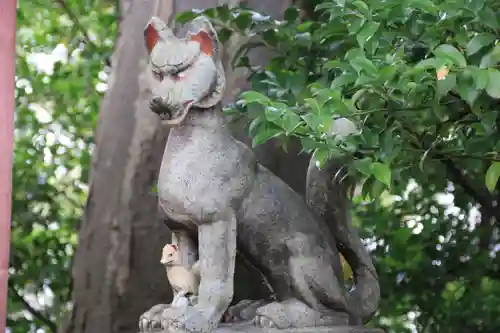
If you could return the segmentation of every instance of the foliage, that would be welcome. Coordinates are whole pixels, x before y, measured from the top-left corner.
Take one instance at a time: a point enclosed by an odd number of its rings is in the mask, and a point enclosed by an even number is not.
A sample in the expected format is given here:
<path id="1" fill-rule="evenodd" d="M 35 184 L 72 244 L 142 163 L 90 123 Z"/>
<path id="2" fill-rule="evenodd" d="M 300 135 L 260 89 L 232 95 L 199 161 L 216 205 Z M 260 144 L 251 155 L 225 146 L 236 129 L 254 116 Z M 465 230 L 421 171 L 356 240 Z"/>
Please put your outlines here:
<path id="1" fill-rule="evenodd" d="M 71 258 L 76 244 L 76 232 L 82 213 L 85 197 L 93 132 L 105 77 L 102 71 L 112 48 L 116 24 L 114 4 L 100 1 L 38 1 L 19 1 L 17 12 L 16 110 L 15 119 L 15 147 L 12 204 L 12 243 L 9 274 L 8 325 L 12 332 L 27 333 L 42 328 L 54 332 L 62 317 L 67 313 L 71 288 L 70 277 Z"/>
<path id="2" fill-rule="evenodd" d="M 358 221 L 374 252 L 384 294 L 382 306 L 374 324 L 389 327 L 395 332 L 409 332 L 408 321 L 420 332 L 495 332 L 500 330 L 500 280 L 499 261 L 496 255 L 500 211 L 496 208 L 500 197 L 498 182 L 500 174 L 500 84 L 499 3 L 491 0 L 408 0 L 326 0 L 315 2 L 315 11 L 290 7 L 284 13 L 284 19 L 278 21 L 247 9 L 222 6 L 204 11 L 184 12 L 177 17 L 177 22 L 184 22 L 201 13 L 211 17 L 218 28 L 221 41 L 225 42 L 234 34 L 248 36 L 248 40 L 236 53 L 233 65 L 249 69 L 252 89 L 241 94 L 240 99 L 228 112 L 249 119 L 248 130 L 255 146 L 273 138 L 285 145 L 292 139 L 299 139 L 305 152 L 315 151 L 321 163 L 332 157 L 352 156 L 349 172 L 358 179 L 362 189 L 355 199 Z M 273 52 L 273 58 L 266 67 L 250 63 L 248 52 L 258 47 L 265 47 Z M 414 182 L 417 188 L 409 191 L 408 186 Z"/>

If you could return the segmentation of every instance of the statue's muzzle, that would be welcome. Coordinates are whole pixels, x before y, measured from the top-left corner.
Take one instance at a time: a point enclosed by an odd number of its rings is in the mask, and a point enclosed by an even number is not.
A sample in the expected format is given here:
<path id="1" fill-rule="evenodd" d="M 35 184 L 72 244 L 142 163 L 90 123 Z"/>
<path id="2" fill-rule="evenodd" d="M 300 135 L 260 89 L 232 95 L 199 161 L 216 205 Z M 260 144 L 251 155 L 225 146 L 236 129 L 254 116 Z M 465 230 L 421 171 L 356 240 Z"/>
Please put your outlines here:
<path id="1" fill-rule="evenodd" d="M 190 109 L 194 103 L 192 100 L 183 102 L 182 104 L 175 103 L 171 103 L 163 97 L 158 96 L 154 96 L 151 100 L 150 105 L 151 110 L 155 113 L 168 125 L 179 125 L 185 118 L 189 112 Z"/>

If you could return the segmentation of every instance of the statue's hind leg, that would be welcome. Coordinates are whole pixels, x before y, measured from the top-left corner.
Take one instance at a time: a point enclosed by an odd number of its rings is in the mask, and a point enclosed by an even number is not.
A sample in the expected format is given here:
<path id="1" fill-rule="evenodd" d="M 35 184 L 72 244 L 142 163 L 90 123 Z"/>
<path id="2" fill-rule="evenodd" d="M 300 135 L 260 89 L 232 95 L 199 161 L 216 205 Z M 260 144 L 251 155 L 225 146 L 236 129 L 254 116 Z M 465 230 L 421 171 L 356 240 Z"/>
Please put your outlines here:
<path id="1" fill-rule="evenodd" d="M 325 248 L 320 246 L 317 237 L 300 233 L 295 233 L 285 241 L 289 250 L 288 265 L 288 275 L 279 277 L 275 276 L 274 281 L 291 281 L 288 295 L 280 295 L 279 301 L 260 307 L 255 318 L 255 322 L 258 326 L 284 329 L 294 327 L 307 327 L 347 325 L 349 321 L 349 313 L 343 286 L 337 276 L 335 269 L 336 263 L 339 259 L 329 247 Z"/>

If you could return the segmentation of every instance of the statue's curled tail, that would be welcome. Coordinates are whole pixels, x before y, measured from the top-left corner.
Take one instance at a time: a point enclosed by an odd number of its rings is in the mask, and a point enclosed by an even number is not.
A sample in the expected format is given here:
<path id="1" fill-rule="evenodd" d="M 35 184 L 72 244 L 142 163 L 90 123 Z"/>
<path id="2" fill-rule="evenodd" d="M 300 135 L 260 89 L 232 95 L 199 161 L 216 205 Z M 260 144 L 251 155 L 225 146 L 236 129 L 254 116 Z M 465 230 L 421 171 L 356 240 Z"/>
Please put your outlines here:
<path id="1" fill-rule="evenodd" d="M 312 156 L 307 175 L 307 188 L 306 199 L 312 210 L 319 214 L 328 226 L 336 241 L 339 250 L 352 268 L 354 276 L 355 286 L 346 296 L 352 320 L 357 324 L 365 323 L 369 321 L 377 310 L 380 300 L 380 289 L 377 274 L 370 255 L 361 240 L 357 231 L 352 224 L 350 208 L 350 200 L 347 195 L 350 183 L 345 174 L 345 164 L 340 161 L 331 160 L 322 167 L 317 166 L 315 156 Z"/>

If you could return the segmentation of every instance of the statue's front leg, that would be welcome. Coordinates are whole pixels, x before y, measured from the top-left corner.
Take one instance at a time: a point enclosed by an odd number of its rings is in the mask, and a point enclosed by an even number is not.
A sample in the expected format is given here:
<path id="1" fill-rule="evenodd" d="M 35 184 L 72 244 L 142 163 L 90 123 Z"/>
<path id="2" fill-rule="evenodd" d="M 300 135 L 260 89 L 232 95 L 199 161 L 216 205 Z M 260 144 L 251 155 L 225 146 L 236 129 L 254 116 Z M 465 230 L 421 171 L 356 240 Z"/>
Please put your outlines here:
<path id="1" fill-rule="evenodd" d="M 201 278 L 200 282 L 198 300 L 196 305 L 188 308 L 182 313 L 169 320 L 168 326 L 186 332 L 209 332 L 218 326 L 233 297 L 234 287 L 233 285 L 236 253 L 236 219 L 232 213 L 230 218 L 201 225 L 199 228 L 199 249 L 200 271 Z"/>

